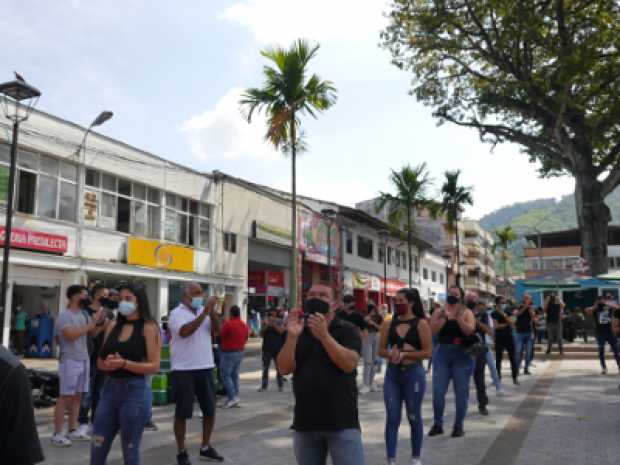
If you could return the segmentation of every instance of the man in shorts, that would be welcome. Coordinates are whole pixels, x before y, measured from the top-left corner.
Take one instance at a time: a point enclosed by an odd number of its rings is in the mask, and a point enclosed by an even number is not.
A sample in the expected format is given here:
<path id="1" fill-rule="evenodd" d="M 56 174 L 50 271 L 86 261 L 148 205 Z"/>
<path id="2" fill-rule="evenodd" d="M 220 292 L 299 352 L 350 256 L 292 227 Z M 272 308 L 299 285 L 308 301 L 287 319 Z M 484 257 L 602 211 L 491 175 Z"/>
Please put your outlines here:
<path id="1" fill-rule="evenodd" d="M 203 432 L 200 459 L 215 462 L 221 462 L 225 459 L 211 446 L 210 442 L 215 422 L 215 414 L 216 394 L 213 379 L 214 362 L 212 345 L 213 335 L 219 331 L 219 321 L 213 310 L 217 300 L 214 296 L 205 305 L 202 287 L 197 283 L 193 282 L 185 285 L 180 303 L 170 314 L 168 324 L 171 334 L 171 359 L 173 396 L 176 404 L 174 426 L 174 430 L 178 451 L 177 459 L 178 465 L 191 465 L 185 445 L 186 420 L 192 419 L 194 398 L 198 400 L 203 416 L 202 426 Z"/>
<path id="2" fill-rule="evenodd" d="M 81 301 L 89 297 L 86 287 L 81 285 L 71 285 L 67 290 L 68 307 L 61 312 L 56 322 L 55 333 L 60 349 L 60 355 L 58 372 L 60 388 L 60 394 L 54 410 L 54 434 L 51 439 L 52 445 L 58 447 L 68 447 L 72 445 L 72 441 L 90 441 L 90 437 L 83 432 L 76 431 L 78 416 L 82 394 L 88 392 L 90 363 L 87 342 L 87 335 L 95 336 L 100 330 L 104 315 L 101 310 L 89 317 L 82 309 Z M 63 427 L 65 410 L 68 410 L 68 434 L 63 433 Z"/>

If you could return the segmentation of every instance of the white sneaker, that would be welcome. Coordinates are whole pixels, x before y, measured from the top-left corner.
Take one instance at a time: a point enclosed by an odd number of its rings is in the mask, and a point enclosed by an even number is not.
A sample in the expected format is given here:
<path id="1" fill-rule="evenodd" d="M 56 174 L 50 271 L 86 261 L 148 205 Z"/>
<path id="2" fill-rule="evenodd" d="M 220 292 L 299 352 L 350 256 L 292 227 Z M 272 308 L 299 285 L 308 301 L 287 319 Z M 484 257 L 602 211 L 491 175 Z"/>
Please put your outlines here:
<path id="1" fill-rule="evenodd" d="M 229 409 L 235 407 L 239 405 L 239 399 L 235 399 L 237 398 L 230 400 L 226 401 L 222 407 L 224 409 Z"/>
<path id="2" fill-rule="evenodd" d="M 57 433 L 59 434 L 54 434 L 51 438 L 51 442 L 52 446 L 62 448 L 64 448 L 72 446 L 72 443 L 70 439 L 65 435 L 61 433 Z"/>
<path id="3" fill-rule="evenodd" d="M 368 394 L 370 392 L 370 388 L 368 386 L 364 385 L 359 390 L 359 394 Z"/>
<path id="4" fill-rule="evenodd" d="M 413 458 L 411 462 L 411 465 L 422 465 L 422 463 L 420 459 L 417 459 Z"/>
<path id="5" fill-rule="evenodd" d="M 78 429 L 76 429 L 76 430 L 69 433 L 68 437 L 70 441 L 83 442 L 89 442 L 91 441 L 91 437 L 87 434 L 83 432 Z"/>
<path id="6" fill-rule="evenodd" d="M 84 436 L 90 436 L 92 433 L 92 425 L 86 424 L 80 424 L 76 430 L 77 433 Z"/>

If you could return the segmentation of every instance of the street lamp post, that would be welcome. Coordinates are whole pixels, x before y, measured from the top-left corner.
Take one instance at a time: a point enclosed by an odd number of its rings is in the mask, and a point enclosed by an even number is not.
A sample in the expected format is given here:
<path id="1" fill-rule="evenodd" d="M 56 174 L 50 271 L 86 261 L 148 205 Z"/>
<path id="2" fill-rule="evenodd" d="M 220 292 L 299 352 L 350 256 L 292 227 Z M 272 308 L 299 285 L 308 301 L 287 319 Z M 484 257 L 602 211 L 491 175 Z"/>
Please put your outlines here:
<path id="1" fill-rule="evenodd" d="M 4 342 L 4 328 L 7 299 L 8 275 L 12 229 L 15 175 L 16 169 L 16 156 L 18 141 L 19 125 L 28 119 L 41 94 L 39 90 L 25 82 L 22 77 L 16 74 L 16 80 L 0 84 L 0 93 L 3 97 L 2 101 L 3 111 L 6 118 L 12 121 L 12 140 L 10 154 L 10 164 L 7 188 L 7 197 L 3 252 L 2 275 L 0 293 L 0 336 Z"/>
<path id="2" fill-rule="evenodd" d="M 333 290 L 333 281 L 332 258 L 331 236 L 332 234 L 332 225 L 337 214 L 337 211 L 333 209 L 328 208 L 321 210 L 322 215 L 327 219 L 329 224 L 327 237 L 328 247 L 327 259 L 328 265 L 328 277 L 330 286 Z"/>

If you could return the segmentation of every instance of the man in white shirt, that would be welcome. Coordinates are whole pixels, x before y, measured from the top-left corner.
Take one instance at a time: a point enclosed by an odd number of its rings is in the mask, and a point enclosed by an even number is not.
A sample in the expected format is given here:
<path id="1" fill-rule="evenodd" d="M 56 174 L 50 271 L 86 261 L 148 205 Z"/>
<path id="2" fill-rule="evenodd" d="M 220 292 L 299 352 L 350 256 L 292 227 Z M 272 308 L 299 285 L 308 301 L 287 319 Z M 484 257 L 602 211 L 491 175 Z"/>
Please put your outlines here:
<path id="1" fill-rule="evenodd" d="M 171 347 L 172 383 L 174 398 L 176 403 L 174 429 L 178 450 L 177 461 L 179 465 L 191 465 L 185 446 L 186 420 L 192 418 L 194 397 L 198 400 L 203 416 L 203 437 L 200 457 L 209 461 L 220 462 L 224 460 L 210 444 L 211 437 L 215 422 L 215 413 L 216 393 L 213 381 L 213 371 L 214 366 L 212 338 L 219 330 L 219 321 L 213 310 L 217 301 L 216 297 L 212 297 L 205 303 L 202 287 L 198 283 L 192 282 L 185 285 L 180 304 L 170 314 L 168 324 L 171 335 Z"/>

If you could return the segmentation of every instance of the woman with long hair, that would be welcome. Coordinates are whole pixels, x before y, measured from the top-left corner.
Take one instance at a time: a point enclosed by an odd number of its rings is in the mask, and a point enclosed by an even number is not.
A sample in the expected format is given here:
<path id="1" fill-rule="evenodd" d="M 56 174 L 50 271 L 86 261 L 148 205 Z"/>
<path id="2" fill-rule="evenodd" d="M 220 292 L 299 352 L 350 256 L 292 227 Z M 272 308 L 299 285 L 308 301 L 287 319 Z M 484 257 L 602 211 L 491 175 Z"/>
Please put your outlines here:
<path id="1" fill-rule="evenodd" d="M 426 319 L 418 289 L 401 289 L 397 294 L 395 300 L 395 314 L 391 321 L 386 321 L 382 324 L 380 332 L 379 355 L 389 360 L 384 382 L 384 398 L 386 413 L 385 437 L 388 465 L 395 465 L 399 426 L 401 422 L 402 404 L 404 400 L 410 426 L 412 457 L 412 465 L 421 465 L 420 460 L 423 436 L 423 425 L 421 408 L 426 386 L 423 360 L 430 358 L 432 352 L 430 327 Z"/>
<path id="2" fill-rule="evenodd" d="M 466 352 L 468 338 L 474 334 L 476 326 L 475 319 L 472 311 L 463 305 L 464 297 L 464 291 L 458 286 L 452 286 L 449 290 L 446 304 L 443 310 L 434 312 L 431 318 L 431 329 L 433 334 L 437 335 L 438 345 L 433 354 L 433 399 L 434 423 L 428 435 L 433 436 L 443 434 L 443 420 L 446 394 L 451 379 L 454 386 L 456 405 L 456 414 L 452 437 L 462 437 L 464 433 L 464 420 L 466 416 L 469 393 L 469 385 L 474 366 L 474 358 Z"/>
<path id="3" fill-rule="evenodd" d="M 120 295 L 117 320 L 108 326 L 103 345 L 97 360 L 98 367 L 109 375 L 104 385 L 95 418 L 91 451 L 91 465 L 104 465 L 114 438 L 120 429 L 122 451 L 125 465 L 140 465 L 140 443 L 145 424 L 147 414 L 144 401 L 146 385 L 146 375 L 154 374 L 159 371 L 161 345 L 158 325 L 152 317 L 147 296 L 141 287 L 126 284 L 119 289 Z"/>

